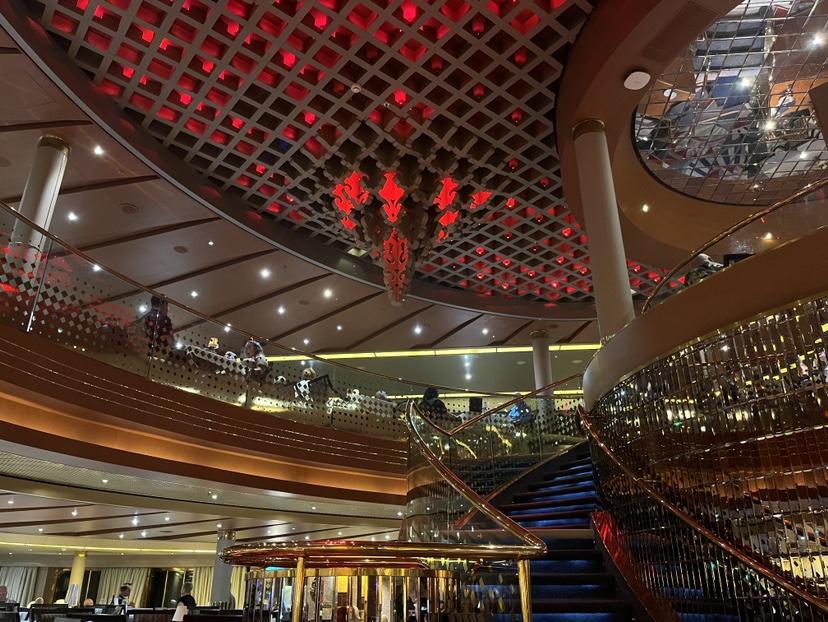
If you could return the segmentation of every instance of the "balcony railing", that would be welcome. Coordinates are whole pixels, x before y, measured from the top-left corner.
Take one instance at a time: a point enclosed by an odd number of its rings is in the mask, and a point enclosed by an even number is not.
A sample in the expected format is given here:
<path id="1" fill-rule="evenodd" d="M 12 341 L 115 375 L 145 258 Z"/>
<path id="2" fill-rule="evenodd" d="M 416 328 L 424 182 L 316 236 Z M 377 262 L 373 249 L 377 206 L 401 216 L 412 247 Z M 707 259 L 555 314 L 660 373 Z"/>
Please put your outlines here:
<path id="1" fill-rule="evenodd" d="M 221 322 L 178 302 L 168 301 L 167 319 L 156 321 L 149 302 L 152 296 L 164 297 L 129 278 L 97 263 L 94 259 L 38 227 L 0 201 L 0 240 L 4 249 L 4 268 L 0 274 L 0 321 L 85 356 L 156 382 L 218 401 L 304 423 L 402 441 L 408 436 L 403 414 L 408 400 L 430 389 L 443 391 L 446 410 L 459 420 L 473 416 L 472 395 L 478 403 L 500 404 L 512 396 L 495 393 L 482 394 L 463 388 L 430 386 L 396 377 L 368 372 L 287 348 Z M 42 234 L 43 242 L 36 248 L 14 242 L 16 228 L 33 228 Z M 267 361 L 256 360 L 257 346 L 246 354 L 243 347 L 252 340 L 261 346 Z"/>

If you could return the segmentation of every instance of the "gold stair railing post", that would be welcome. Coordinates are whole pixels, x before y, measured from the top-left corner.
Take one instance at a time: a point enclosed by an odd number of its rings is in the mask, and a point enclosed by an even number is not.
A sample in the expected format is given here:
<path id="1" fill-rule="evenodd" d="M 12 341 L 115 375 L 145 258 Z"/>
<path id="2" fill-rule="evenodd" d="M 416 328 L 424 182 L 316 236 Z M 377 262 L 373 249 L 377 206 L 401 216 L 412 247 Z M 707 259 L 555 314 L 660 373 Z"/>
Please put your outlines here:
<path id="1" fill-rule="evenodd" d="M 302 622 L 302 617 L 304 594 L 305 572 L 305 556 L 299 556 L 296 560 L 296 565 L 294 583 L 292 594 L 292 609 L 291 622 Z"/>
<path id="2" fill-rule="evenodd" d="M 519 588 L 521 600 L 521 606 L 523 622 L 531 622 L 532 618 L 531 586 L 530 571 L 530 560 L 521 558 L 518 562 L 518 570 Z"/>

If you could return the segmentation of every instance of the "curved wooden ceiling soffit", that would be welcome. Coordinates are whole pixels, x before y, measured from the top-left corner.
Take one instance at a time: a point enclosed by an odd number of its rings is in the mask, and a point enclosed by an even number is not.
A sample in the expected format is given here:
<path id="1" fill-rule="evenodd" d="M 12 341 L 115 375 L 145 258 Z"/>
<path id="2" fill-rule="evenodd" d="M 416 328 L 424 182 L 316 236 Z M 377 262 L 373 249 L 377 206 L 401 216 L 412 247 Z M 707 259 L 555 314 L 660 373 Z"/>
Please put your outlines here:
<path id="1" fill-rule="evenodd" d="M 694 39 L 711 23 L 722 17 L 739 4 L 739 0 L 625 0 L 599 4 L 572 49 L 562 82 L 557 110 L 558 144 L 561 155 L 562 181 L 570 208 L 583 222 L 583 207 L 580 199 L 579 176 L 590 172 L 578 170 L 575 162 L 571 129 L 582 120 L 596 117 L 605 123 L 627 255 L 637 260 L 662 265 L 673 265 L 686 256 L 688 252 L 755 210 L 751 207 L 723 206 L 680 194 L 655 179 L 640 162 L 631 134 L 632 117 L 646 90 L 631 91 L 624 87 L 624 80 L 634 70 L 644 71 L 657 78 L 675 58 L 681 56 Z M 646 204 L 651 208 L 645 213 L 641 207 Z"/>

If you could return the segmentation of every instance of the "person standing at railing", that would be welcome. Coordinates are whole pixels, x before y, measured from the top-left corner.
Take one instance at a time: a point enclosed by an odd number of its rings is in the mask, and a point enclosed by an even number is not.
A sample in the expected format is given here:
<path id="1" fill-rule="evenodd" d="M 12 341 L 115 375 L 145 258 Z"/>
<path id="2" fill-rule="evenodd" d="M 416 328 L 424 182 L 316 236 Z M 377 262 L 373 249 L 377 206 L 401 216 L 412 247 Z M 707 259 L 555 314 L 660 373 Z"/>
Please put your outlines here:
<path id="1" fill-rule="evenodd" d="M 150 310 L 140 319 L 143 327 L 149 352 L 164 357 L 168 356 L 174 347 L 174 333 L 172 323 L 168 315 L 168 301 L 152 295 Z"/>
<path id="2" fill-rule="evenodd" d="M 709 255 L 701 253 L 691 265 L 693 266 L 685 276 L 684 286 L 688 287 L 699 282 L 704 279 L 719 271 L 723 268 L 723 264 L 713 261 Z"/>

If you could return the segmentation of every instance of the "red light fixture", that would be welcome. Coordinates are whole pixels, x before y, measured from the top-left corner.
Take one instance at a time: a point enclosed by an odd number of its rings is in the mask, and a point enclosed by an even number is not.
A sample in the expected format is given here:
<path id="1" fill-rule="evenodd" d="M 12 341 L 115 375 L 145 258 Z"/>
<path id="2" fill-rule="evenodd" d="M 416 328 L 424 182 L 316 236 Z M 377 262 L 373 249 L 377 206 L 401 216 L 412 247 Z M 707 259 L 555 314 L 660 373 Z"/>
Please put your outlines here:
<path id="1" fill-rule="evenodd" d="M 358 243 L 372 251 L 372 256 L 383 269 L 383 275 L 392 304 L 401 305 L 411 283 L 415 269 L 424 262 L 434 245 L 446 240 L 459 225 L 465 213 L 483 204 L 492 193 L 482 191 L 472 194 L 469 206 L 464 210 L 457 200 L 458 183 L 450 177 L 440 181 L 432 206 L 404 201 L 407 191 L 397 183 L 397 172 L 384 173 L 384 184 L 375 192 L 381 201 L 372 200 L 371 192 L 362 185 L 365 174 L 355 171 L 333 188 L 334 202 L 341 225 L 354 234 Z M 482 254 L 483 249 L 479 247 L 478 254 Z"/>

